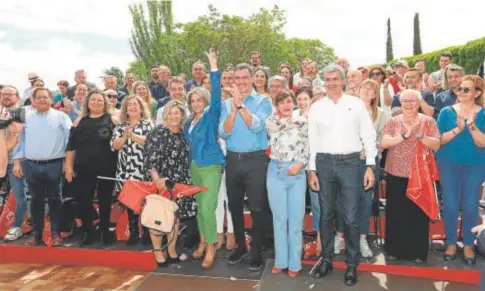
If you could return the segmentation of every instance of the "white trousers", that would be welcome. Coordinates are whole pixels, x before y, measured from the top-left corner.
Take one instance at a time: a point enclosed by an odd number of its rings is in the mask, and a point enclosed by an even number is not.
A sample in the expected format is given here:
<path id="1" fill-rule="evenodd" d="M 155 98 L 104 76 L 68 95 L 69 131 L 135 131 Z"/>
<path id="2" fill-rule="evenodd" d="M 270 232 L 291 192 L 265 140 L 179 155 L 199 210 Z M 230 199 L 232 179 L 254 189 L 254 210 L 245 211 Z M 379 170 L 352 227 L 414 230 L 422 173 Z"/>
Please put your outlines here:
<path id="1" fill-rule="evenodd" d="M 229 210 L 228 205 L 227 191 L 225 179 L 226 179 L 226 172 L 223 173 L 218 198 L 218 202 L 216 210 L 217 233 L 224 233 L 224 221 L 225 215 L 227 220 L 227 233 L 234 233 L 231 213 Z"/>

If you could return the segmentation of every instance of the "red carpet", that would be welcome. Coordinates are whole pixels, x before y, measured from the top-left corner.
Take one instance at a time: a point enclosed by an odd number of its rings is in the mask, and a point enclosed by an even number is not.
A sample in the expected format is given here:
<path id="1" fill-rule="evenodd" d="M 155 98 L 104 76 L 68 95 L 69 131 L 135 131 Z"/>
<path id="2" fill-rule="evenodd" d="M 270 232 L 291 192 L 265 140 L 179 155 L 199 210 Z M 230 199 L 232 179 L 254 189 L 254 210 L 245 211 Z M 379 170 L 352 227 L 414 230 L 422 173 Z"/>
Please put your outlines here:
<path id="1" fill-rule="evenodd" d="M 34 247 L 29 247 L 10 245 L 0 245 L 0 263 L 33 263 L 63 265 L 92 266 L 114 267 L 115 268 L 148 271 L 154 270 L 156 266 L 152 253 L 148 252 L 117 250 L 104 250 L 90 249 L 68 248 Z M 480 272 L 476 270 L 462 270 L 426 267 L 368 264 L 360 264 L 359 270 L 367 272 L 374 272 L 413 277 L 441 280 L 479 285 L 480 280 Z M 337 268 L 345 268 L 345 263 L 336 261 L 333 265 Z M 303 261 L 304 264 L 312 265 L 316 263 L 315 261 Z"/>

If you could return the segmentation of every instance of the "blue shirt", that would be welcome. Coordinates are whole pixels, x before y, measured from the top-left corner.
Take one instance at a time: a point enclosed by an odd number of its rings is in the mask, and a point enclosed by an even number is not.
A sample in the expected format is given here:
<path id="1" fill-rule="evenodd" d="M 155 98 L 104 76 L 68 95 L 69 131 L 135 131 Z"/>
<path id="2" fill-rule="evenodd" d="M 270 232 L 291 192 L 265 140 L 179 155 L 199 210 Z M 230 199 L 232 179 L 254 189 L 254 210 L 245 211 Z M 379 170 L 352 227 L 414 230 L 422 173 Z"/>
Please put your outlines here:
<path id="1" fill-rule="evenodd" d="M 232 108 L 232 98 L 224 101 L 221 111 L 221 115 L 219 127 L 219 136 L 227 141 L 226 145 L 228 151 L 237 152 L 252 152 L 266 150 L 268 147 L 268 136 L 265 126 L 265 122 L 272 112 L 272 106 L 270 98 L 260 95 L 253 90 L 250 95 L 243 100 L 243 103 L 252 116 L 252 123 L 250 127 L 247 126 L 241 116 L 240 112 L 237 113 L 232 131 L 227 134 L 224 130 L 224 124 Z"/>
<path id="2" fill-rule="evenodd" d="M 435 153 L 438 161 L 460 165 L 485 165 L 485 150 L 476 146 L 474 142 L 468 127 L 464 127 L 466 128 L 449 142 L 449 143 L 442 145 L 440 149 Z M 457 115 L 450 106 L 449 106 L 442 109 L 439 115 L 437 122 L 441 134 L 442 134 L 451 130 L 457 126 Z M 480 131 L 485 132 L 485 109 L 481 109 L 477 114 L 476 119 L 476 126 Z"/>
<path id="3" fill-rule="evenodd" d="M 448 89 L 440 93 L 435 96 L 435 113 L 436 119 L 442 109 L 448 106 L 454 105 L 456 103 L 457 97 L 451 89 Z"/>
<path id="4" fill-rule="evenodd" d="M 79 114 L 78 114 L 74 111 L 73 110 L 69 110 L 68 113 L 68 115 L 73 122 L 78 118 Z M 74 100 L 72 103 L 73 107 L 79 112 L 81 111 L 81 107 L 83 107 L 78 102 Z"/>
<path id="5" fill-rule="evenodd" d="M 195 80 L 194 79 L 187 81 L 185 88 L 186 86 L 186 91 L 187 93 L 191 90 L 192 86 L 199 87 L 203 85 L 201 84 L 197 84 Z"/>
<path id="6" fill-rule="evenodd" d="M 14 159 L 19 159 L 24 158 L 32 160 L 50 160 L 64 157 L 67 144 L 72 123 L 69 117 L 63 112 L 51 108 L 46 112 L 41 114 L 36 110 L 32 110 L 26 111 L 26 119 L 23 131 L 20 136 L 19 143 L 15 150 L 13 155 Z"/>
<path id="7" fill-rule="evenodd" d="M 218 141 L 218 129 L 221 111 L 221 96 L 220 75 L 219 71 L 211 72 L 210 71 L 211 89 L 211 97 L 209 106 L 206 107 L 201 118 L 191 130 L 190 129 L 194 116 L 190 117 L 185 124 L 184 134 L 189 142 L 191 154 L 191 159 L 194 160 L 198 167 L 203 167 L 213 165 L 225 164 L 225 158 Z"/>

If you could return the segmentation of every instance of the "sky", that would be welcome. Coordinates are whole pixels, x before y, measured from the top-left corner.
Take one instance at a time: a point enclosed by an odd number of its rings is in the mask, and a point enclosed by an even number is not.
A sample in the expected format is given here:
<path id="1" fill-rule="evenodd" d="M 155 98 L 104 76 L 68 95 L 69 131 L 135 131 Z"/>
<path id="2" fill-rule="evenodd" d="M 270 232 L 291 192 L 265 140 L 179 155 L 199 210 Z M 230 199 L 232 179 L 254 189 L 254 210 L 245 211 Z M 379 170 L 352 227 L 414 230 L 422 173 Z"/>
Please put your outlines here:
<path id="1" fill-rule="evenodd" d="M 191 22 L 208 12 L 207 6 L 212 3 L 222 14 L 248 16 L 256 12 L 262 7 L 270 9 L 276 4 L 286 11 L 287 23 L 284 30 L 287 37 L 316 38 L 335 50 L 336 55 L 348 58 L 352 67 L 385 62 L 386 20 L 391 17 L 394 54 L 396 58 L 412 55 L 413 18 L 415 12 L 420 12 L 422 46 L 424 53 L 453 45 L 460 45 L 477 38 L 485 36 L 483 21 L 485 0 L 462 0 L 452 6 L 438 0 L 297 0 L 211 0 L 174 0 L 173 13 L 176 22 Z M 83 68 L 88 74 L 88 80 L 101 85 L 102 70 L 112 66 L 117 66 L 124 70 L 128 69 L 129 62 L 134 60 L 128 41 L 132 26 L 128 5 L 140 1 L 122 0 L 18 0 L 14 1 L 3 1 L 0 7 L 0 84 L 11 84 L 23 89 L 27 87 L 27 74 L 32 71 L 38 73 L 49 88 L 55 89 L 57 81 L 63 79 L 73 83 L 75 70 Z"/>

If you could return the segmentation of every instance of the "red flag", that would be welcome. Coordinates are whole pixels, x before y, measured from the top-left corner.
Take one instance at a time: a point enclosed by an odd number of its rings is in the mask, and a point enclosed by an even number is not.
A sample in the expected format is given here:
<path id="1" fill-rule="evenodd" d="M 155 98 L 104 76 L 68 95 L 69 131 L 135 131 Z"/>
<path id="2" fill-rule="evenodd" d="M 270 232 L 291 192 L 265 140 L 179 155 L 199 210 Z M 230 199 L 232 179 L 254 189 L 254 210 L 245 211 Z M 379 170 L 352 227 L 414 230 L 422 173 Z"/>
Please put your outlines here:
<path id="1" fill-rule="evenodd" d="M 199 186 L 183 184 L 179 183 L 175 183 L 175 185 L 173 189 L 173 193 L 174 199 L 178 197 L 184 196 L 185 197 L 192 196 L 198 193 L 208 191 L 208 188 Z M 169 191 L 165 190 L 160 193 L 160 194 L 165 197 L 169 198 L 170 196 Z"/>
<path id="2" fill-rule="evenodd" d="M 408 183 L 406 192 L 406 196 L 422 209 L 423 212 L 432 220 L 437 220 L 439 216 L 439 208 L 436 191 L 435 190 L 434 183 L 439 180 L 439 175 L 434 155 L 432 151 L 424 146 L 421 141 L 418 141 L 416 149 L 416 154 L 411 168 L 411 172 Z"/>
<path id="3" fill-rule="evenodd" d="M 141 211 L 141 207 L 142 203 L 146 196 L 153 194 L 158 193 L 158 190 L 153 182 L 145 182 L 133 180 L 128 180 L 124 182 L 124 183 L 120 194 L 118 200 L 123 204 L 132 210 L 138 215 Z"/>
<path id="4" fill-rule="evenodd" d="M 127 180 L 124 184 L 118 200 L 126 206 L 131 209 L 137 214 L 141 212 L 141 208 L 142 203 L 146 196 L 151 194 L 155 194 L 159 192 L 154 182 L 147 182 L 131 180 Z M 178 197 L 185 196 L 191 196 L 201 192 L 209 191 L 207 187 L 201 187 L 193 185 L 188 185 L 179 183 L 175 183 L 173 190 L 174 199 Z M 165 197 L 170 198 L 170 194 L 166 189 L 159 194 Z"/>

